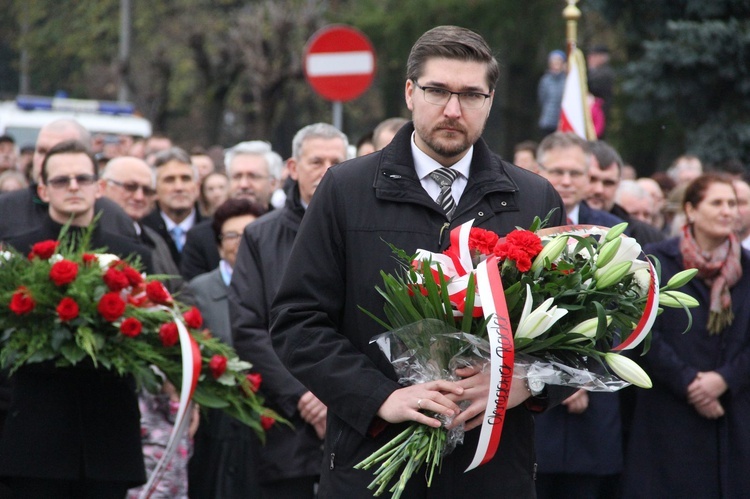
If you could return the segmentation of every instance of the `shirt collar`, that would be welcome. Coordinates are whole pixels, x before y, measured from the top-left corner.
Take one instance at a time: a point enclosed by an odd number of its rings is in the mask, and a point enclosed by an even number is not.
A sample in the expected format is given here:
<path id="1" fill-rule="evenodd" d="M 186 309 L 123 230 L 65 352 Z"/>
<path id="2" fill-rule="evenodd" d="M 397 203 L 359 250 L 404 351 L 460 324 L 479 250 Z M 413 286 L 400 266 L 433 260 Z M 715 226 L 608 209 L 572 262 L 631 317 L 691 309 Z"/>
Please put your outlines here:
<path id="1" fill-rule="evenodd" d="M 171 232 L 178 224 L 182 228 L 184 233 L 185 233 L 194 226 L 196 217 L 196 212 L 194 208 L 190 214 L 181 222 L 177 224 L 162 211 L 161 210 L 160 214 L 166 225 L 167 232 Z"/>
<path id="2" fill-rule="evenodd" d="M 579 215 L 580 203 L 579 203 L 567 213 L 567 217 L 571 220 L 573 225 L 578 225 L 579 221 Z"/>
<path id="3" fill-rule="evenodd" d="M 231 265 L 223 259 L 221 259 L 219 265 L 219 269 L 222 279 L 227 286 L 231 285 L 230 284 L 233 273 L 233 269 Z"/>

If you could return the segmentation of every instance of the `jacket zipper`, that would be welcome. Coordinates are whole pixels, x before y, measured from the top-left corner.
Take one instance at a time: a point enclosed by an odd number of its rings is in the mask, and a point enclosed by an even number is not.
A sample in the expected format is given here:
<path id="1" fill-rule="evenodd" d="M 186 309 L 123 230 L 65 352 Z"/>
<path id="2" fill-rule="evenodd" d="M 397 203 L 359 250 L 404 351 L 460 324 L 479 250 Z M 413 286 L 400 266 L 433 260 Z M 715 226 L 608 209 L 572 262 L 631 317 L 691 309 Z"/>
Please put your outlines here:
<path id="1" fill-rule="evenodd" d="M 444 233 L 450 226 L 450 222 L 445 222 L 442 226 L 440 230 L 438 243 L 438 247 L 441 248 L 442 246 L 442 241 Z"/>
<path id="2" fill-rule="evenodd" d="M 343 428 L 341 428 L 338 432 L 334 441 L 333 442 L 332 446 L 332 450 L 336 450 L 338 442 L 340 439 L 343 433 Z M 330 463 L 329 468 L 330 470 L 334 470 L 335 452 L 331 452 L 330 457 Z"/>

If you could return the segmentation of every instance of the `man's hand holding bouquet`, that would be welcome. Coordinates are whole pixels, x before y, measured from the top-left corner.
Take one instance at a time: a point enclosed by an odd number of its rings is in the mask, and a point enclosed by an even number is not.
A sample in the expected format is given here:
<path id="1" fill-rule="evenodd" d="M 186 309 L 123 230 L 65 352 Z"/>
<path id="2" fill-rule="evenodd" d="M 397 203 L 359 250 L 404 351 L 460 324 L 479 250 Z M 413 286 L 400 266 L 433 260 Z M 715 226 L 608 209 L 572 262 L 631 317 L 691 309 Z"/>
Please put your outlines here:
<path id="1" fill-rule="evenodd" d="M 696 305 L 695 299 L 676 290 L 690 280 L 696 271 L 683 271 L 659 289 L 658 264 L 643 257 L 639 243 L 623 234 L 627 223 L 611 228 L 576 226 L 546 229 L 538 218 L 528 230 L 517 229 L 503 238 L 467 223 L 451 231 L 451 246 L 440 255 L 420 249 L 414 257 L 392 247 L 404 270 L 399 276 L 381 272 L 384 286 L 376 288 L 385 301 L 385 321 L 366 311 L 388 331 L 374 340 L 392 364 L 406 389 L 397 390 L 380 408 L 385 421 L 414 421 L 405 431 L 356 466 L 361 469 L 375 468 L 372 488 L 376 496 L 387 490 L 399 497 L 411 475 L 425 464 L 428 486 L 446 454 L 463 441 L 463 432 L 482 424 L 478 450 L 468 471 L 492 459 L 499 443 L 505 412 L 549 384 L 595 391 L 614 391 L 630 384 L 650 388 L 650 378 L 635 362 L 619 353 L 641 344 L 648 348 L 650 329 L 661 305 L 686 309 Z M 409 409 L 409 399 L 416 399 L 416 409 Z"/>

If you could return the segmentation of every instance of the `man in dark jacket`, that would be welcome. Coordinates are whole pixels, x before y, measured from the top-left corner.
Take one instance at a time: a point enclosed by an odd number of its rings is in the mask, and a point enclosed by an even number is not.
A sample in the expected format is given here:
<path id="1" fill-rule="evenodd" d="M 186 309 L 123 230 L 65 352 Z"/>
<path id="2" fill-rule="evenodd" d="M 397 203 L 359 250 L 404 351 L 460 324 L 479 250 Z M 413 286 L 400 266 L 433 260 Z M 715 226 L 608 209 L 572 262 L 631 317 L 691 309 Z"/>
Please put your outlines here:
<path id="1" fill-rule="evenodd" d="M 456 415 L 454 423 L 466 423 L 465 441 L 444 459 L 441 472 L 432 479 L 432 495 L 455 498 L 484 496 L 518 498 L 534 496 L 533 419 L 525 403 L 530 395 L 523 383 L 512 383 L 502 437 L 495 458 L 486 464 L 464 474 L 475 452 L 489 388 L 487 378 L 473 373 L 455 382 L 437 381 L 402 387 L 390 363 L 370 340 L 383 330 L 358 307 L 382 315 L 384 301 L 374 288 L 381 281 L 379 271 L 394 272 L 398 266 L 386 241 L 412 255 L 419 247 L 436 253 L 447 248 L 449 230 L 473 219 L 476 226 L 505 235 L 517 226 L 529 227 L 535 216 L 545 217 L 552 209 L 551 225 L 560 225 L 565 219 L 561 200 L 547 180 L 500 160 L 480 138 L 491 108 L 499 69 L 490 49 L 479 35 L 463 28 L 444 26 L 427 31 L 413 47 L 407 65 L 405 97 L 414 122 L 404 126 L 385 149 L 329 169 L 321 182 L 302 223 L 272 309 L 270 337 L 286 368 L 329 407 L 319 498 L 371 498 L 372 471 L 354 470 L 353 466 L 389 441 L 412 421 L 437 427 L 440 423 L 419 410 Z M 426 482 L 418 472 L 409 482 L 402 497 L 427 497 Z M 429 175 L 437 170 L 444 175 L 457 175 L 451 186 L 442 186 Z M 535 408 L 564 394 L 549 386 L 545 391 L 546 399 L 534 398 Z M 460 412 L 457 402 L 467 400 L 468 407 Z"/>
<path id="2" fill-rule="evenodd" d="M 22 367 L 13 377 L 11 405 L 0 444 L 0 475 L 17 497 L 42 498 L 100 497 L 105 498 L 124 497 L 127 489 L 145 482 L 146 478 L 141 447 L 139 412 L 133 379 L 94 366 L 86 361 L 74 367 L 57 368 L 52 361 Z M 95 211 L 94 201 L 99 195 L 94 159 L 82 143 L 68 140 L 53 147 L 44 160 L 39 191 L 40 198 L 49 203 L 48 216 L 40 225 L 4 241 L 23 253 L 29 252 L 34 243 L 57 238 L 64 224 L 70 222 L 70 233 L 77 233 L 92 223 Z M 151 271 L 150 251 L 131 240 L 98 227 L 93 230 L 91 244 L 93 248 L 106 246 L 108 251 L 121 257 L 139 255 L 146 271 Z"/>
<path id="3" fill-rule="evenodd" d="M 246 228 L 235 265 L 229 294 L 232 319 L 234 344 L 240 357 L 252 363 L 253 369 L 262 375 L 261 391 L 273 408 L 293 423 L 293 428 L 277 424 L 268 431 L 265 445 L 260 449 L 258 474 L 264 498 L 273 499 L 283 497 L 314 498 L 314 485 L 318 480 L 322 455 L 322 439 L 325 433 L 326 408 L 315 396 L 290 374 L 274 352 L 269 334 L 271 303 L 277 291 L 302 218 L 324 173 L 332 166 L 346 160 L 348 137 L 329 124 L 317 123 L 303 128 L 294 136 L 292 156 L 287 163 L 291 178 L 297 182 L 283 208 L 268 214 Z"/>

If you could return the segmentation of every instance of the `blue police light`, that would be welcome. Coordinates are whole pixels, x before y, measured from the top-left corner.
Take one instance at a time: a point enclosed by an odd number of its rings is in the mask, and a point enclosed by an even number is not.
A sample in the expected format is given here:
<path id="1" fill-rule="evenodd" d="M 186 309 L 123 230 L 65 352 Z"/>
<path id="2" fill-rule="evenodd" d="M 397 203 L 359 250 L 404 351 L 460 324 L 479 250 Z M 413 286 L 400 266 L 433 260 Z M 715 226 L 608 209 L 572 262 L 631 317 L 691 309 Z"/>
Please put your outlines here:
<path id="1" fill-rule="evenodd" d="M 20 109 L 27 110 L 50 110 L 63 111 L 100 113 L 114 115 L 134 115 L 135 107 L 132 103 L 124 102 L 72 99 L 61 97 L 49 98 L 51 97 L 29 96 L 22 95 L 16 98 L 16 104 Z"/>

